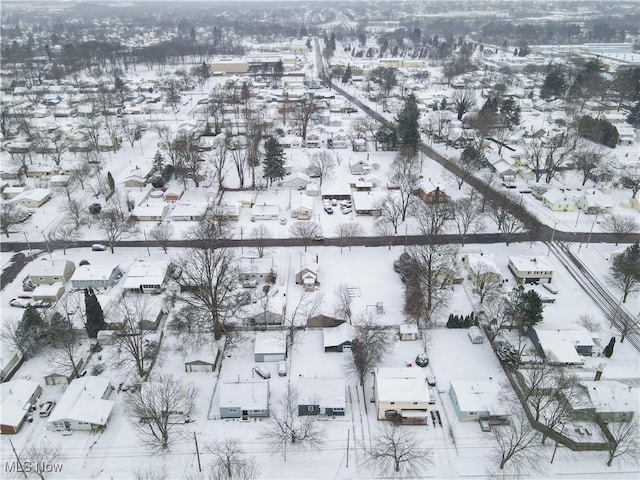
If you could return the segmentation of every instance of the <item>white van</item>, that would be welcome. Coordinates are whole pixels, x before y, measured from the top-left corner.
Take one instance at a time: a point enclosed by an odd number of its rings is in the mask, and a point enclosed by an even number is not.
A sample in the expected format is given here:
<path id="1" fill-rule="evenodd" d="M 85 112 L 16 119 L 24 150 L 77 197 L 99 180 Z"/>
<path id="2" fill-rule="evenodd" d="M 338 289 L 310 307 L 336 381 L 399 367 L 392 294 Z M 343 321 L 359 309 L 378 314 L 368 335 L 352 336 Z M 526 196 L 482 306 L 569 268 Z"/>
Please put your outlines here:
<path id="1" fill-rule="evenodd" d="M 269 379 L 271 376 L 270 372 L 263 366 L 256 366 L 254 369 L 257 374 L 264 379 Z"/>
<path id="2" fill-rule="evenodd" d="M 285 361 L 279 361 L 278 364 L 278 372 L 279 376 L 286 376 L 287 374 L 287 365 Z"/>

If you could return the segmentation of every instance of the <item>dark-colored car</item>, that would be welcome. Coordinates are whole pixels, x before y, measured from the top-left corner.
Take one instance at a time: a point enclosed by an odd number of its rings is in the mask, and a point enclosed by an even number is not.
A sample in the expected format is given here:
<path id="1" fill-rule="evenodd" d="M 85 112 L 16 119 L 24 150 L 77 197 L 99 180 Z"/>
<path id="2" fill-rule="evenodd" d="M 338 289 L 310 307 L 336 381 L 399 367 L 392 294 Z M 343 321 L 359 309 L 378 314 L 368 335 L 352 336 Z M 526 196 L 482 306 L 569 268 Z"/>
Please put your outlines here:
<path id="1" fill-rule="evenodd" d="M 415 360 L 416 365 L 420 367 L 424 367 L 428 366 L 429 362 L 429 358 L 428 357 L 425 353 L 420 353 L 422 354 L 418 354 Z"/>

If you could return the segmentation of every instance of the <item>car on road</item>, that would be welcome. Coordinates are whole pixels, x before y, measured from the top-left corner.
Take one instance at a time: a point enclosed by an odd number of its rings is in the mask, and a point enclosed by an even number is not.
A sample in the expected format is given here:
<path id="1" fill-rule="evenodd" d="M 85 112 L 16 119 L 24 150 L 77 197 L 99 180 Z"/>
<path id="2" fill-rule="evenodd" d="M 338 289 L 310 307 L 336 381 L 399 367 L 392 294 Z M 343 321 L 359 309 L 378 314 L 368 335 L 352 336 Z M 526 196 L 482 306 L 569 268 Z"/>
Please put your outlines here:
<path id="1" fill-rule="evenodd" d="M 105 245 L 101 244 L 93 244 L 91 247 L 92 251 L 106 251 L 107 249 L 107 247 Z"/>
<path id="2" fill-rule="evenodd" d="M 14 307 L 22 308 L 26 308 L 30 305 L 29 301 L 16 298 L 10 300 L 9 304 Z"/>
<path id="3" fill-rule="evenodd" d="M 46 402 L 42 404 L 39 414 L 40 417 L 48 417 L 51 413 L 56 404 L 56 402 L 52 400 Z"/>

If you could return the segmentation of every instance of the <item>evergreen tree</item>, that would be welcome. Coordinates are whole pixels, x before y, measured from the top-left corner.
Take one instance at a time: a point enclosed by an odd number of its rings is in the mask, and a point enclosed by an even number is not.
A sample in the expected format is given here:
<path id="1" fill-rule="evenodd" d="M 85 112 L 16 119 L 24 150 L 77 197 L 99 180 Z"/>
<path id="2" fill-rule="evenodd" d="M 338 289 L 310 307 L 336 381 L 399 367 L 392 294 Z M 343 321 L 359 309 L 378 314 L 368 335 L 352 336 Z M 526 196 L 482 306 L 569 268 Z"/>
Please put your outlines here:
<path id="1" fill-rule="evenodd" d="M 615 343 L 615 339 L 616 338 L 612 337 L 607 345 L 604 350 L 603 353 L 605 357 L 609 358 L 612 356 Z"/>
<path id="2" fill-rule="evenodd" d="M 464 149 L 460 157 L 460 160 L 463 166 L 473 168 L 483 168 L 486 158 L 482 150 L 473 145 L 469 144 Z"/>
<path id="3" fill-rule="evenodd" d="M 517 126 L 520 122 L 520 115 L 521 111 L 520 107 L 513 98 L 506 98 L 501 102 L 500 107 L 500 116 L 504 125 L 508 126 L 510 128 Z"/>
<path id="4" fill-rule="evenodd" d="M 270 135 L 265 142 L 264 146 L 265 154 L 263 161 L 263 176 L 267 179 L 269 184 L 273 183 L 274 180 L 281 179 L 285 176 L 284 161 L 284 150 L 276 138 Z"/>
<path id="5" fill-rule="evenodd" d="M 417 101 L 415 95 L 411 94 L 405 99 L 405 104 L 403 109 L 399 114 L 396 120 L 396 131 L 400 145 L 410 147 L 415 152 L 420 142 L 419 126 L 418 122 L 420 115 L 417 105 Z"/>
<path id="6" fill-rule="evenodd" d="M 532 290 L 525 291 L 523 286 L 521 285 L 513 290 L 511 299 L 514 315 L 517 322 L 521 327 L 526 327 L 535 325 L 539 323 L 543 320 L 543 310 L 544 306 L 540 296 L 536 291 Z"/>
<path id="7" fill-rule="evenodd" d="M 87 288 L 84 290 L 85 298 L 86 322 L 85 327 L 89 338 L 96 338 L 99 331 L 106 328 L 106 324 L 104 320 L 104 314 L 95 294 L 92 288 Z"/>
<path id="8" fill-rule="evenodd" d="M 111 192 L 114 192 L 115 190 L 115 182 L 111 172 L 107 172 L 107 178 L 109 186 Z"/>
<path id="9" fill-rule="evenodd" d="M 547 72 L 545 79 L 541 88 L 541 96 L 543 99 L 558 98 L 563 96 L 566 88 L 566 79 L 561 67 L 559 66 L 550 65 Z"/>
<path id="10" fill-rule="evenodd" d="M 611 278 L 610 283 L 622 290 L 623 296 L 622 303 L 625 303 L 629 294 L 640 290 L 640 244 L 637 242 L 625 249 L 621 254 L 616 256 L 611 267 Z"/>
<path id="11" fill-rule="evenodd" d="M 25 358 L 30 358 L 38 353 L 49 344 L 50 340 L 47 325 L 37 309 L 30 304 L 25 310 L 21 319 L 15 331 L 15 339 L 11 339 L 17 348 L 18 348 Z"/>
<path id="12" fill-rule="evenodd" d="M 159 150 L 157 150 L 154 156 L 153 161 L 153 165 L 155 169 L 156 172 L 161 173 L 162 173 L 163 170 L 164 158 L 162 154 Z"/>
<path id="13" fill-rule="evenodd" d="M 619 139 L 619 132 L 615 126 L 605 119 L 595 119 L 585 114 L 580 120 L 579 125 L 579 134 L 583 137 L 614 149 Z"/>
<path id="14" fill-rule="evenodd" d="M 350 65 L 347 65 L 347 66 L 343 74 L 341 79 L 342 83 L 347 83 L 351 80 L 352 76 L 352 70 Z"/>

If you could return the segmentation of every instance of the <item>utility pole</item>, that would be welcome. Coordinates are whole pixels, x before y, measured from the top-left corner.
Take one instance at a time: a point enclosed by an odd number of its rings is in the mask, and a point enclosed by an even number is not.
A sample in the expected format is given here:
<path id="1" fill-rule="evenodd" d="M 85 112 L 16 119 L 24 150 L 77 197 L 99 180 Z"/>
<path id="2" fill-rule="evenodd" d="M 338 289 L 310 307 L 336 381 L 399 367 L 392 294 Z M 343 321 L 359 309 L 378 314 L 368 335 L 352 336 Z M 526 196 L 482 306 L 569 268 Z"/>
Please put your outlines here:
<path id="1" fill-rule="evenodd" d="M 201 463 L 199 451 L 196 434 L 194 430 L 194 439 L 197 457 L 198 463 L 199 472 L 201 472 Z"/>
<path id="2" fill-rule="evenodd" d="M 351 431 L 347 430 L 348 436 L 347 441 L 346 464 L 346 468 L 350 467 L 349 466 L 349 448 L 350 432 Z"/>
<path id="3" fill-rule="evenodd" d="M 31 248 L 27 237 L 26 232 L 23 232 L 23 234 L 25 238 L 26 243 L 29 251 L 30 257 L 31 255 L 31 260 L 34 261 L 34 258 L 33 253 Z"/>
<path id="4" fill-rule="evenodd" d="M 8 439 L 10 444 L 17 461 L 19 467 L 25 478 L 27 478 L 27 475 L 22 465 L 22 463 L 19 457 L 11 440 L 12 439 Z"/>

